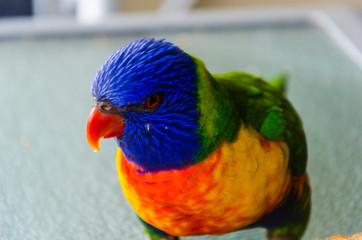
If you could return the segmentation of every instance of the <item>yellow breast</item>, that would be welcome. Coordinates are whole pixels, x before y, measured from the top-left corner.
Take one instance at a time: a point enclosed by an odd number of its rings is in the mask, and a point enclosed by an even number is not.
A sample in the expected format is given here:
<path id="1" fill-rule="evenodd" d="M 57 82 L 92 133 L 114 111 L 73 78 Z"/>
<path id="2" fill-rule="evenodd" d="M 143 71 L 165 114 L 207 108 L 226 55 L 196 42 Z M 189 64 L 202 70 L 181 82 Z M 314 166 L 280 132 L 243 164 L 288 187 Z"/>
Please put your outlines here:
<path id="1" fill-rule="evenodd" d="M 138 215 L 146 222 L 172 235 L 179 236 L 186 236 L 208 234 L 221 234 L 237 230 L 254 222 L 273 210 L 282 200 L 290 190 L 291 177 L 288 167 L 289 151 L 285 143 L 280 141 L 266 141 L 256 131 L 249 127 L 242 127 L 238 134 L 237 142 L 229 143 L 224 143 L 206 159 L 199 163 L 181 170 L 162 171 L 155 173 L 141 173 L 136 170 L 140 168 L 127 160 L 119 149 L 117 159 L 117 170 L 124 194 Z"/>

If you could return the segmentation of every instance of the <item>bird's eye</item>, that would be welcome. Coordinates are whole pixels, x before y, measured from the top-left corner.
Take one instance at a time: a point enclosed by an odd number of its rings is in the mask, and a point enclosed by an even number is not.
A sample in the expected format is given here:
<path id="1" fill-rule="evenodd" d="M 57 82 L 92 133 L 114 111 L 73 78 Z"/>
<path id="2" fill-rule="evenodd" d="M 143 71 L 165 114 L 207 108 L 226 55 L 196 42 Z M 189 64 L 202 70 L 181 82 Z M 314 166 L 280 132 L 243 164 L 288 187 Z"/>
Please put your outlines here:
<path id="1" fill-rule="evenodd" d="M 106 101 L 98 101 L 100 102 L 96 102 L 96 105 L 98 109 L 102 112 L 106 113 L 110 113 L 115 112 L 113 111 L 117 109 L 110 103 Z"/>
<path id="2" fill-rule="evenodd" d="M 100 106 L 100 108 L 104 111 L 110 111 L 112 107 L 108 105 L 103 104 L 103 105 Z"/>
<path id="3" fill-rule="evenodd" d="M 155 108 L 160 102 L 160 96 L 157 94 L 154 94 L 150 95 L 147 99 L 146 104 L 147 108 Z"/>

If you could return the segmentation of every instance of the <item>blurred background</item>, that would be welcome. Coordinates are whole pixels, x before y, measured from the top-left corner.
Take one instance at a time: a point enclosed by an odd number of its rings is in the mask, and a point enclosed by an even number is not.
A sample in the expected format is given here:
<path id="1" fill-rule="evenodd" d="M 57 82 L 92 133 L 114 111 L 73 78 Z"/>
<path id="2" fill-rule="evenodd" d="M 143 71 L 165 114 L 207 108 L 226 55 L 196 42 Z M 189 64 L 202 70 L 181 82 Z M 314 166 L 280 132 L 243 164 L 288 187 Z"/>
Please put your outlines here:
<path id="1" fill-rule="evenodd" d="M 165 0 L 108 0 L 51 0 L 0 0 L 0 16 L 60 16 L 67 15 L 72 16 L 82 14 L 82 12 L 86 10 L 89 14 L 94 13 L 97 11 L 104 11 L 104 14 L 113 12 L 114 13 L 130 12 L 149 11 L 154 11 L 166 6 L 171 7 L 176 7 L 175 11 L 186 7 L 196 9 L 230 7 L 253 7 L 257 6 L 261 7 L 276 6 L 287 6 L 312 5 L 338 3 L 346 4 L 361 11 L 362 7 L 362 1 L 358 0 L 346 0 L 342 1 L 332 0 L 250 0 L 187 0 L 183 1 Z"/>
<path id="2" fill-rule="evenodd" d="M 164 38 L 203 60 L 210 72 L 244 71 L 267 78 L 286 72 L 289 77 L 287 95 L 303 119 L 308 140 L 309 154 L 308 170 L 313 191 L 311 220 L 304 239 L 323 238 L 338 234 L 351 235 L 362 230 L 362 54 L 362 0 L 354 0 L 182 0 L 0 0 L 0 240 L 37 239 L 119 239 L 126 240 L 143 239 L 142 228 L 123 194 L 117 177 L 115 160 L 116 144 L 111 140 L 101 141 L 101 151 L 95 154 L 88 145 L 85 136 L 85 125 L 91 106 L 90 85 L 95 74 L 111 53 L 134 40 L 146 37 Z M 264 239 L 264 229 L 256 229 L 215 237 L 206 236 L 186 238 L 192 240 L 213 239 L 217 240 Z"/>

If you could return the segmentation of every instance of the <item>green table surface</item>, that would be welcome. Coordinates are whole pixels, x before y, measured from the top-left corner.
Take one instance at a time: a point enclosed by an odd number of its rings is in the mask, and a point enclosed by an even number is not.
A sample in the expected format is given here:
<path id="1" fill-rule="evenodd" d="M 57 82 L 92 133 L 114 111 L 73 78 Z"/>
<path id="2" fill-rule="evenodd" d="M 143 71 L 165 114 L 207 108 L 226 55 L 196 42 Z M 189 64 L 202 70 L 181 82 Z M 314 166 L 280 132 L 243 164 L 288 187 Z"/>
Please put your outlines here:
<path id="1" fill-rule="evenodd" d="M 141 224 L 123 195 L 117 176 L 115 159 L 116 143 L 112 140 L 101 141 L 101 151 L 95 154 L 88 145 L 85 136 L 85 125 L 91 106 L 90 84 L 96 72 L 111 53 L 131 41 L 144 37 L 164 38 L 175 43 L 188 52 L 204 60 L 209 70 L 214 73 L 239 70 L 267 77 L 286 71 L 290 77 L 287 94 L 302 117 L 308 139 L 309 153 L 308 170 L 313 190 L 311 220 L 304 238 L 325 237 L 340 233 L 348 235 L 362 231 L 362 109 L 362 72 L 323 31 L 307 24 L 290 24 L 292 25 L 218 28 L 201 27 L 171 31 L 149 31 L 145 32 L 76 36 L 14 38 L 0 41 L 0 240 L 33 239 L 143 239 Z M 189 237 L 185 239 L 263 239 L 265 232 L 262 228 L 218 236 Z"/>

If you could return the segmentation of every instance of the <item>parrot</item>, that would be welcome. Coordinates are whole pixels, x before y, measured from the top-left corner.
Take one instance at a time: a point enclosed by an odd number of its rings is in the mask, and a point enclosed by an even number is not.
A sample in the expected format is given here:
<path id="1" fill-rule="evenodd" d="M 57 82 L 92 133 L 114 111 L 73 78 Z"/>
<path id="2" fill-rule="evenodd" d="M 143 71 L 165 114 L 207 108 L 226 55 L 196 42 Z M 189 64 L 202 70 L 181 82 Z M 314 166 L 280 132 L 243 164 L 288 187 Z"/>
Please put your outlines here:
<path id="1" fill-rule="evenodd" d="M 307 172 L 307 142 L 301 119 L 285 94 L 286 77 L 280 76 L 268 82 L 260 77 L 239 71 L 211 75 L 202 60 L 184 51 L 173 43 L 163 39 L 143 38 L 129 43 L 113 53 L 96 74 L 91 85 L 93 101 L 86 127 L 86 137 L 91 148 L 99 152 L 100 139 L 113 137 L 117 144 L 116 164 L 118 177 L 124 194 L 143 226 L 145 238 L 153 240 L 174 240 L 189 236 L 218 235 L 254 228 L 266 228 L 266 240 L 300 240 L 307 227 L 311 209 L 311 189 Z"/>

